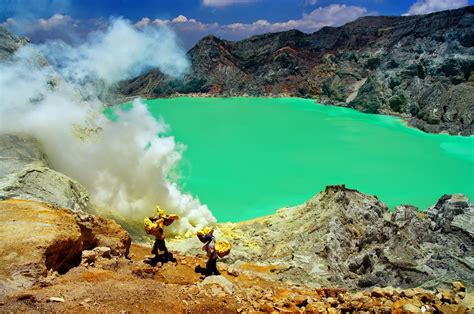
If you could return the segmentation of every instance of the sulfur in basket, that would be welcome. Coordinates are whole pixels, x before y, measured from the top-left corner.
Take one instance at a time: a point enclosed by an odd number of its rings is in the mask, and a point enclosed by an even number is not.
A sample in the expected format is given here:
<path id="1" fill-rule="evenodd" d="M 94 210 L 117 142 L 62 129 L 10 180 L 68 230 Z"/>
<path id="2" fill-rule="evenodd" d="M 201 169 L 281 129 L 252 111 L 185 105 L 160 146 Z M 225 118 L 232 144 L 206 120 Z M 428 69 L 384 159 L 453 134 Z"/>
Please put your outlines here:
<path id="1" fill-rule="evenodd" d="M 213 228 L 209 227 L 204 227 L 203 229 L 198 231 L 197 234 L 198 239 L 203 243 L 205 243 L 209 241 L 209 239 L 208 235 L 212 235 L 214 231 Z"/>
<path id="2" fill-rule="evenodd" d="M 144 219 L 144 228 L 146 233 L 152 235 L 156 236 L 160 236 L 162 235 L 164 226 L 163 219 L 159 219 L 154 222 L 148 217 Z"/>
<path id="3" fill-rule="evenodd" d="M 230 253 L 231 249 L 231 245 L 228 241 L 224 240 L 220 241 L 216 241 L 215 247 L 217 255 L 222 258 L 226 256 Z"/>

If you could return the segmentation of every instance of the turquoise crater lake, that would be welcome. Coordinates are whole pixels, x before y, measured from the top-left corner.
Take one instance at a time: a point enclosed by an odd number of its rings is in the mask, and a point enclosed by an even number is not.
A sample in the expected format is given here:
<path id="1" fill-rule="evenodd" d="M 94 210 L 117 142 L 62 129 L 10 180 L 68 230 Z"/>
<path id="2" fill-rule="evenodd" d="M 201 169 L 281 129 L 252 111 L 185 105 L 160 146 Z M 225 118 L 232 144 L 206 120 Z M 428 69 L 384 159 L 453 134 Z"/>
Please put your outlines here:
<path id="1" fill-rule="evenodd" d="M 423 209 L 433 205 L 442 194 L 453 193 L 463 193 L 474 201 L 474 136 L 468 137 L 428 134 L 404 125 L 400 119 L 388 116 L 364 114 L 350 109 L 318 105 L 312 100 L 292 98 L 183 98 L 146 100 L 149 110 L 156 118 L 162 117 L 170 127 L 170 134 L 187 147 L 181 166 L 182 177 L 179 182 L 184 190 L 196 196 L 211 209 L 218 221 L 239 221 L 273 213 L 277 208 L 301 204 L 323 189 L 327 185 L 343 183 L 362 192 L 376 195 L 391 207 L 401 204 L 411 204 Z"/>

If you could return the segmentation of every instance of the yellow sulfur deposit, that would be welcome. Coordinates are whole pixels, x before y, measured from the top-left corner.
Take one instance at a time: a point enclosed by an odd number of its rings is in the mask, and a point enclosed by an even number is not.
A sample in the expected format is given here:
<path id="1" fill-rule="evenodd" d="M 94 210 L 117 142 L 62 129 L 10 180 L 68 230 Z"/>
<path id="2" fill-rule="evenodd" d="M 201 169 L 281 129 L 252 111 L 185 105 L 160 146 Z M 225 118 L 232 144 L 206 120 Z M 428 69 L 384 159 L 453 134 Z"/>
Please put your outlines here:
<path id="1" fill-rule="evenodd" d="M 215 247 L 217 255 L 222 258 L 223 257 L 229 254 L 231 250 L 231 245 L 228 241 L 224 240 L 220 241 L 216 241 Z"/>
<path id="2" fill-rule="evenodd" d="M 165 227 L 171 225 L 174 221 L 179 219 L 180 218 L 176 215 L 170 215 L 165 212 L 160 206 L 156 206 L 157 214 L 157 218 L 163 219 Z"/>
<path id="3" fill-rule="evenodd" d="M 162 210 L 160 206 L 156 206 L 157 214 L 159 216 L 165 216 L 167 215 L 165 211 L 163 209 Z"/>
<path id="4" fill-rule="evenodd" d="M 200 241 L 204 243 L 207 242 L 205 238 L 206 235 L 209 234 L 213 234 L 213 228 L 209 227 L 204 227 L 203 229 L 198 231 L 197 233 L 197 237 L 198 237 Z"/>
<path id="5" fill-rule="evenodd" d="M 164 223 L 163 219 L 159 219 L 154 222 L 148 217 L 144 219 L 144 228 L 147 234 L 153 235 L 159 237 L 163 237 L 164 233 Z"/>

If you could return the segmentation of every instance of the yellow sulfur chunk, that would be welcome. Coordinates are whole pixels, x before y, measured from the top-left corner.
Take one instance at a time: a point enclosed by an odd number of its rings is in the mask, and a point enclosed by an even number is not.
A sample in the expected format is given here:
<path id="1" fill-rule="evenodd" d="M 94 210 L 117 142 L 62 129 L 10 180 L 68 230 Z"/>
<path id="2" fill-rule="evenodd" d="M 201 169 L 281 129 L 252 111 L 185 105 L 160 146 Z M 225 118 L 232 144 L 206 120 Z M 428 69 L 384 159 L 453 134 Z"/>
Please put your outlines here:
<path id="1" fill-rule="evenodd" d="M 153 235 L 158 237 L 162 237 L 163 235 L 164 223 L 163 219 L 159 219 L 154 222 L 148 217 L 144 219 L 144 228 L 147 234 Z"/>
<path id="2" fill-rule="evenodd" d="M 217 255 L 222 258 L 223 257 L 229 254 L 231 250 L 231 245 L 228 241 L 224 240 L 220 241 L 216 241 L 215 248 Z"/>
<path id="3" fill-rule="evenodd" d="M 205 238 L 206 235 L 211 234 L 212 236 L 214 229 L 210 227 L 204 227 L 203 229 L 198 231 L 197 233 L 197 237 L 198 237 L 200 241 L 204 243 L 208 241 Z"/>

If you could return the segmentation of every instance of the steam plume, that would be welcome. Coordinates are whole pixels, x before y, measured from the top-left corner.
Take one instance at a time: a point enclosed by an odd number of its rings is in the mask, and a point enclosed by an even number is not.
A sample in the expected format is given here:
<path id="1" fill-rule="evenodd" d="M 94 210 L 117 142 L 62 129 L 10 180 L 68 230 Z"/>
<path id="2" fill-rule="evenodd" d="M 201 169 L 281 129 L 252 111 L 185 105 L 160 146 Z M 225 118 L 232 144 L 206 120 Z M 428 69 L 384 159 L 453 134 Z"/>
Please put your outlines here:
<path id="1" fill-rule="evenodd" d="M 158 121 L 150 115 L 145 105 L 138 99 L 133 102 L 133 108 L 129 111 L 118 111 L 118 121 L 112 122 L 101 113 L 104 107 L 98 96 L 107 88 L 121 80 L 133 77 L 152 67 L 158 67 L 162 72 L 172 75 L 180 75 L 186 71 L 188 64 L 184 53 L 177 44 L 173 33 L 167 29 L 156 29 L 136 30 L 126 21 L 120 19 L 112 22 L 107 32 L 94 34 L 89 41 L 79 46 L 73 47 L 61 42 L 53 42 L 38 46 L 29 45 L 19 50 L 12 61 L 0 65 L 0 132 L 21 132 L 30 134 L 39 139 L 44 148 L 52 167 L 79 181 L 89 189 L 94 204 L 117 212 L 131 223 L 140 223 L 145 215 L 152 214 L 157 203 L 182 217 L 173 228 L 174 233 L 182 233 L 216 222 L 208 208 L 190 195 L 182 193 L 176 183 L 169 179 L 181 157 L 184 147 L 176 143 L 173 137 L 166 135 L 167 127 L 164 121 Z"/>

